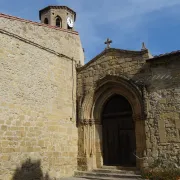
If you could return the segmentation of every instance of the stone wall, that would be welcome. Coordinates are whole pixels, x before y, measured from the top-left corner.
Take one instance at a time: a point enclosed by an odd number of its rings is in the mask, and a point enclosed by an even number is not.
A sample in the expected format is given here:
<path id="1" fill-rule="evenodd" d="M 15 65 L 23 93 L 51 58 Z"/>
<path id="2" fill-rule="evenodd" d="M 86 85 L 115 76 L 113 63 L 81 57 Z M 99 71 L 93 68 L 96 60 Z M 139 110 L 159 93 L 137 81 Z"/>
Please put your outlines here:
<path id="1" fill-rule="evenodd" d="M 79 110 L 78 119 L 80 123 L 79 136 L 84 137 L 87 139 L 91 139 L 95 138 L 95 141 L 91 140 L 89 141 L 96 144 L 94 146 L 94 153 L 95 159 L 88 151 L 89 145 L 87 145 L 85 140 L 81 139 L 79 143 L 79 169 L 87 169 L 92 166 L 94 167 L 102 165 L 102 145 L 101 122 L 97 122 L 101 119 L 96 119 L 94 112 L 95 108 L 94 104 L 96 100 L 96 94 L 98 91 L 98 85 L 101 80 L 108 76 L 114 81 L 114 77 L 122 78 L 131 84 L 133 83 L 139 91 L 143 104 L 144 117 L 134 117 L 134 120 L 137 120 L 136 127 L 136 133 L 143 131 L 145 135 L 141 134 L 141 138 L 135 139 L 142 144 L 144 140 L 146 145 L 141 148 L 143 151 L 137 155 L 140 159 L 140 163 L 137 167 L 146 167 L 151 165 L 155 160 L 160 159 L 162 160 L 164 164 L 173 164 L 176 166 L 180 166 L 179 151 L 180 153 L 180 75 L 179 77 L 180 68 L 179 57 L 173 56 L 167 56 L 155 59 L 151 59 L 147 61 L 152 56 L 146 50 L 137 52 L 112 49 L 110 49 L 103 52 L 87 64 L 78 70 L 78 93 Z M 85 133 L 88 123 L 91 130 L 91 122 L 93 118 L 95 122 L 97 121 L 94 135 Z M 100 112 L 103 107 L 98 107 Z M 84 120 L 86 120 L 85 126 L 84 124 Z M 84 149 L 87 152 L 84 154 Z M 141 118 L 144 121 L 140 121 Z"/>
<path id="2" fill-rule="evenodd" d="M 6 16 L 4 17 L 0 16 L 0 37 L 1 41 L 0 46 L 0 138 L 0 179 L 7 180 L 11 179 L 15 173 L 14 179 L 22 174 L 21 170 L 25 171 L 25 175 L 34 168 L 31 178 L 32 179 L 38 176 L 38 173 L 48 174 L 51 178 L 74 175 L 73 174 L 77 167 L 77 150 L 78 134 L 76 126 L 76 61 L 84 62 L 80 53 L 82 49 L 80 40 L 78 34 L 66 32 L 39 24 L 29 22 Z M 26 176 L 22 179 L 28 179 Z M 38 170 L 37 164 L 39 167 L 39 173 Z"/>
<path id="3" fill-rule="evenodd" d="M 147 105 L 147 110 L 146 131 L 146 135 L 148 164 L 150 164 L 156 159 L 162 160 L 164 166 L 168 166 L 173 165 L 177 167 L 180 166 L 180 64 L 179 60 L 180 58 L 175 56 L 176 57 L 167 57 L 159 59 L 153 60 L 149 60 L 148 62 L 150 69 L 149 77 L 146 82 L 147 84 L 147 93 L 148 91 L 147 98 L 148 98 Z"/>
<path id="4" fill-rule="evenodd" d="M 0 14 L 0 29 L 19 36 L 24 38 L 25 39 L 30 41 L 50 50 L 64 55 L 70 58 L 72 58 L 78 63 L 84 64 L 84 55 L 79 35 L 76 31 L 69 31 L 65 29 L 61 29 L 54 26 L 49 26 L 44 24 L 33 22 L 32 22 L 15 17 L 10 16 L 2 14 Z"/>

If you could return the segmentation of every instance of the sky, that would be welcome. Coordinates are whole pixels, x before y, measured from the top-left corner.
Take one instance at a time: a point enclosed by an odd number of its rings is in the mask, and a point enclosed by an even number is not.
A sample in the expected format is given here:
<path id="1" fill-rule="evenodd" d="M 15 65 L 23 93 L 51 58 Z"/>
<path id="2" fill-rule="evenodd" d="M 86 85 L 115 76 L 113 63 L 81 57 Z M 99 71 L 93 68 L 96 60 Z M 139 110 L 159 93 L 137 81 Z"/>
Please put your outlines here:
<path id="1" fill-rule="evenodd" d="M 64 5 L 73 9 L 77 14 L 77 18 L 75 24 L 75 29 L 79 32 L 83 47 L 85 50 L 85 61 L 86 63 L 94 57 L 103 51 L 106 47 L 104 43 L 107 38 L 110 38 L 113 42 L 110 47 L 121 49 L 132 50 L 140 50 L 142 46 L 142 42 L 145 42 L 146 47 L 147 47 L 152 55 L 157 55 L 173 51 L 180 49 L 180 38 L 179 34 L 180 28 L 180 0 L 0 0 L 0 12 L 11 15 L 34 21 L 39 22 L 39 18 L 38 14 L 39 10 L 49 5 Z"/>

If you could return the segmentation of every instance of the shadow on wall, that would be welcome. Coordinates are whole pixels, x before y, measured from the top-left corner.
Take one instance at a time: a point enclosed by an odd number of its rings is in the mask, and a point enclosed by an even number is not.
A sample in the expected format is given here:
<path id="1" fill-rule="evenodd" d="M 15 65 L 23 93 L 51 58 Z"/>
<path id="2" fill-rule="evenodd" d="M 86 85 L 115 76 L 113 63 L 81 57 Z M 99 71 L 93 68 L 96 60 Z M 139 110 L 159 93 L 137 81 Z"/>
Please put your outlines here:
<path id="1" fill-rule="evenodd" d="M 51 180 L 48 174 L 43 175 L 43 173 L 41 169 L 41 164 L 40 160 L 36 161 L 33 161 L 32 163 L 31 159 L 26 160 L 22 165 L 20 165 L 22 166 L 16 169 L 13 177 L 12 180 Z"/>

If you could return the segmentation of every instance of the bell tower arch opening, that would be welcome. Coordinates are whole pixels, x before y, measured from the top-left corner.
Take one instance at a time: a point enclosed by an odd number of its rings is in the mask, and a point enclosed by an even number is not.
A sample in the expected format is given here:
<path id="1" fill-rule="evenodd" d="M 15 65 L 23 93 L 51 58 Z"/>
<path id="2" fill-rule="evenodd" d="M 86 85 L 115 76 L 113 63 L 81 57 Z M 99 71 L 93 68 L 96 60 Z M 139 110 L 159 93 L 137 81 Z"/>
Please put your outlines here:
<path id="1" fill-rule="evenodd" d="M 56 26 L 61 28 L 62 26 L 62 18 L 61 20 L 60 16 L 58 16 L 54 19 L 56 19 Z"/>
<path id="2" fill-rule="evenodd" d="M 45 18 L 44 20 L 44 24 L 49 24 L 48 18 Z"/>

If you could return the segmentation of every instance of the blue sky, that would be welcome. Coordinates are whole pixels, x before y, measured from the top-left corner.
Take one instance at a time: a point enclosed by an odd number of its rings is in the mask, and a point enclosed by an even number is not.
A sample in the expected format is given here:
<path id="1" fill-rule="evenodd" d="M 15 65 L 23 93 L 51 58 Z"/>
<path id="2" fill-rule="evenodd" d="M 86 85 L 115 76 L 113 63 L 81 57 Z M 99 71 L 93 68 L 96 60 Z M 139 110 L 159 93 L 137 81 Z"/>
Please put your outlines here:
<path id="1" fill-rule="evenodd" d="M 104 40 L 108 37 L 113 40 L 111 47 L 122 49 L 136 50 L 140 50 L 142 42 L 145 42 L 146 46 L 150 51 L 152 55 L 156 55 L 180 49 L 180 38 L 179 34 L 180 28 L 180 0 L 0 0 L 0 12 L 39 22 L 38 11 L 48 5 L 66 5 L 73 9 L 77 12 L 77 20 L 75 24 L 76 28 L 80 35 L 83 46 L 85 49 L 86 62 L 87 62 L 102 51 L 105 49 Z"/>

